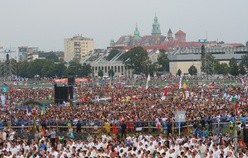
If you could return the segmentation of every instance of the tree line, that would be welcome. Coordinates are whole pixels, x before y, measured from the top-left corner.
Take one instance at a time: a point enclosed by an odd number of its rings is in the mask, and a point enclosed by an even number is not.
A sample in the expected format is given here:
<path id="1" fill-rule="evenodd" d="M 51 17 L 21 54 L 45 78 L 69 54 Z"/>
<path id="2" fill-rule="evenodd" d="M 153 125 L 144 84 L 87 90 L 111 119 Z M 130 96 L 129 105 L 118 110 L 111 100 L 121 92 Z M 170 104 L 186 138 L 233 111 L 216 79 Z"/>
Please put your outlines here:
<path id="1" fill-rule="evenodd" d="M 235 58 L 231 58 L 229 62 L 229 63 L 224 62 L 222 63 L 214 58 L 214 56 L 210 53 L 204 53 L 206 54 L 202 57 L 201 58 L 201 71 L 208 75 L 219 74 L 223 75 L 227 75 L 229 74 L 233 76 L 243 75 L 247 74 L 248 66 L 248 54 L 244 55 L 241 57 L 241 61 L 239 63 Z M 197 68 L 193 65 L 192 64 L 188 70 L 188 73 L 191 75 L 195 75 L 198 73 Z M 181 71 L 180 68 L 177 72 L 178 75 L 181 75 Z"/>
<path id="2" fill-rule="evenodd" d="M 169 67 L 169 61 L 170 63 L 168 56 L 165 51 L 166 50 L 160 50 L 156 62 L 152 62 L 149 58 L 148 52 L 141 47 L 134 47 L 127 52 L 123 54 L 120 58 L 125 64 L 128 68 L 133 69 L 134 73 L 137 74 L 143 74 L 147 75 L 148 73 L 152 75 L 156 72 L 156 73 L 160 73 L 160 74 L 169 72 L 170 68 Z M 239 74 L 243 75 L 247 74 L 248 66 L 248 54 L 245 55 L 241 57 L 241 62 L 238 62 L 235 58 L 231 58 L 229 62 L 230 63 L 225 62 L 221 62 L 215 59 L 215 58 L 211 53 L 207 53 L 203 49 L 201 56 L 201 71 L 206 74 L 209 75 L 220 74 L 225 75 L 229 74 L 233 76 L 238 76 Z M 197 66 L 191 65 L 189 69 L 188 68 L 188 73 L 191 75 L 197 75 L 198 71 L 196 67 Z M 109 57 L 113 59 L 114 55 L 118 54 L 117 50 L 111 50 L 113 51 L 109 53 Z M 181 75 L 182 71 L 178 68 L 177 75 Z"/>
<path id="3" fill-rule="evenodd" d="M 78 77 L 89 77 L 91 73 L 91 66 L 88 64 L 80 64 L 80 62 L 76 60 L 73 60 L 68 63 L 68 65 L 64 62 L 56 62 L 52 60 L 46 59 L 36 59 L 36 60 L 29 62 L 25 61 L 18 63 L 18 66 L 17 75 L 23 77 L 31 78 L 37 75 L 39 75 L 41 77 L 55 77 L 59 78 L 63 77 L 67 77 L 70 75 L 68 74 L 73 74 Z"/>
<path id="4" fill-rule="evenodd" d="M 77 60 L 73 60 L 68 63 L 59 60 L 56 55 L 47 55 L 46 59 L 38 59 L 29 62 L 27 61 L 14 62 L 13 71 L 17 76 L 31 78 L 37 75 L 41 77 L 68 77 L 70 73 L 78 77 L 90 77 L 92 73 L 91 64 L 82 64 Z M 156 61 L 152 61 L 149 57 L 149 53 L 141 47 L 135 47 L 126 52 L 121 55 L 118 60 L 120 60 L 124 63 L 127 68 L 132 69 L 134 74 L 141 74 L 146 75 L 150 74 L 152 77 L 155 73 L 160 74 L 169 72 L 169 59 L 167 54 L 165 50 L 160 50 Z M 219 74 L 227 75 L 228 74 L 235 76 L 242 74 L 242 75 L 246 74 L 248 67 L 248 54 L 244 55 L 240 63 L 238 63 L 236 59 L 232 58 L 228 63 L 221 63 L 213 57 L 213 55 L 209 53 L 205 53 L 201 55 L 201 71 L 208 75 Z M 118 53 L 119 55 L 119 50 L 114 49 L 109 52 L 108 56 L 106 56 L 106 60 L 110 60 L 114 58 Z M 188 70 L 189 75 L 195 75 L 199 72 L 193 64 Z M 109 77 L 114 77 L 115 72 L 111 69 L 108 73 Z M 101 70 L 98 72 L 98 76 L 103 77 L 103 73 Z M 177 75 L 181 75 L 182 71 L 178 68 Z M 5 63 L 1 63 L 1 67 L 3 70 Z"/>

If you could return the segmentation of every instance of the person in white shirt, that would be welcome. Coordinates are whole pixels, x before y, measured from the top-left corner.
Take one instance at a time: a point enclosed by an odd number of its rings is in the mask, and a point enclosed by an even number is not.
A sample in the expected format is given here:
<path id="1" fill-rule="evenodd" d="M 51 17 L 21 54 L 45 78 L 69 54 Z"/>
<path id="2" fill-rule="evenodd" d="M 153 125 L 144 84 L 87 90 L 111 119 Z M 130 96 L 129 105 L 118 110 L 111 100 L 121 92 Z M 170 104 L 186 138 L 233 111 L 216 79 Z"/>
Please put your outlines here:
<path id="1" fill-rule="evenodd" d="M 9 138 L 7 138 L 11 141 L 13 141 L 15 133 L 16 132 L 12 129 L 11 129 L 9 134 Z"/>
<path id="2" fill-rule="evenodd" d="M 5 130 L 3 130 L 2 134 L 2 138 L 4 142 L 7 138 L 6 139 L 7 135 L 7 134 Z"/>
<path id="3" fill-rule="evenodd" d="M 58 150 L 57 152 L 53 147 L 52 151 L 53 152 L 51 152 L 54 157 L 54 158 L 58 158 L 59 152 L 58 154 Z"/>

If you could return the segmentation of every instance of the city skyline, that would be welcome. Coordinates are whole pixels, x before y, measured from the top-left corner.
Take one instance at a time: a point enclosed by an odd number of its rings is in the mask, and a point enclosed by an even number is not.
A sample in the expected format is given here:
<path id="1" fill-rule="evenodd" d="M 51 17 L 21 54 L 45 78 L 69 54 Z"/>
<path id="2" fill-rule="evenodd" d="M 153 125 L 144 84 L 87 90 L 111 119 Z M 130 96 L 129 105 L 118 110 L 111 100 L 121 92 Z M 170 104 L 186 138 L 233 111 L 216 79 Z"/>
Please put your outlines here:
<path id="1" fill-rule="evenodd" d="M 0 6 L 0 17 L 1 21 L 0 34 L 0 46 L 4 46 L 5 48 L 14 47 L 25 45 L 39 47 L 40 50 L 51 51 L 49 50 L 57 51 L 64 50 L 64 39 L 69 38 L 75 35 L 80 34 L 85 37 L 93 38 L 95 43 L 95 48 L 106 48 L 112 39 L 117 41 L 120 36 L 125 35 L 133 35 L 137 23 L 141 36 L 151 34 L 153 19 L 156 13 L 159 21 L 162 34 L 166 35 L 170 27 L 174 33 L 180 29 L 187 33 L 187 41 L 196 41 L 202 38 L 208 38 L 209 40 L 224 41 L 228 43 L 232 42 L 245 44 L 248 39 L 248 22 L 245 17 L 248 13 L 247 7 L 248 1 L 244 0 L 234 1 L 219 0 L 217 1 L 211 0 L 207 1 L 199 0 L 190 0 L 186 1 L 176 0 L 161 0 L 153 1 L 149 0 L 145 2 L 141 0 L 130 1 L 132 0 L 120 1 L 109 0 L 99 1 L 95 0 L 87 1 L 73 0 L 75 1 L 57 0 L 49 1 L 47 0 L 41 1 L 21 0 L 23 1 L 13 0 L 2 2 Z"/>

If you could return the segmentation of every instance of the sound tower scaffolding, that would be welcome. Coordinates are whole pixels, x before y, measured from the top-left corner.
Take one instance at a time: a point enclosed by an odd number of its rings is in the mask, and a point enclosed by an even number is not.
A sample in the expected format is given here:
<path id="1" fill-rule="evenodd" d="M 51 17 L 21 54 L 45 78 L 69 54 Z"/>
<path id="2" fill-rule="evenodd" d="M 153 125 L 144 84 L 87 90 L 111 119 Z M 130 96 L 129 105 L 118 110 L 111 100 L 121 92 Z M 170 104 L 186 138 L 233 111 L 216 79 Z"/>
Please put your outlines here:
<path id="1" fill-rule="evenodd" d="M 1 64 L 1 69 L 0 67 L 1 71 L 0 69 L 1 72 L 0 72 L 3 77 L 4 81 L 11 79 L 11 76 L 14 74 L 16 74 L 16 62 L 13 61 L 15 60 L 10 60 L 9 54 L 7 52 L 6 56 L 6 60 Z"/>

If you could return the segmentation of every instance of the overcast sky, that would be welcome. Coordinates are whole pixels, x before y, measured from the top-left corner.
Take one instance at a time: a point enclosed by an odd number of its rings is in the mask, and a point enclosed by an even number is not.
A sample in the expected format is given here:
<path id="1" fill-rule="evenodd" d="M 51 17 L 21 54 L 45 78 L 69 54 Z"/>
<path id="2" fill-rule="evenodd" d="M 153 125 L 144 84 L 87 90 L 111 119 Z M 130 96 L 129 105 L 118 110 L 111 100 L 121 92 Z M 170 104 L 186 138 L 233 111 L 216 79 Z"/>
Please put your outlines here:
<path id="1" fill-rule="evenodd" d="M 187 41 L 197 41 L 198 39 L 208 37 L 208 40 L 216 40 L 220 41 L 245 43 L 248 39 L 248 22 L 247 18 L 248 14 L 248 0 L 86 0 L 0 0 L 0 46 L 7 48 L 21 46 L 37 46 L 40 50 L 53 51 L 64 50 L 64 38 L 72 37 L 77 34 L 81 34 L 86 37 L 90 37 L 94 39 L 95 43 L 95 48 L 107 48 L 111 39 L 117 40 L 122 35 L 126 35 L 133 34 L 137 22 L 141 35 L 147 35 L 151 33 L 153 20 L 156 12 L 160 25 L 162 34 L 166 34 L 170 27 L 174 33 L 180 29 L 187 33 Z"/>

